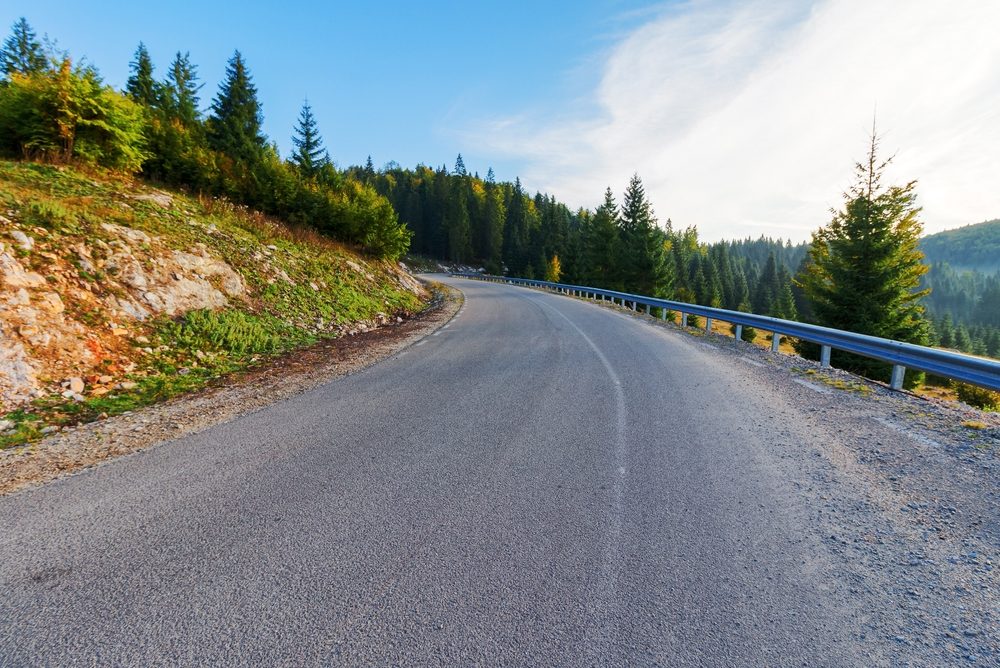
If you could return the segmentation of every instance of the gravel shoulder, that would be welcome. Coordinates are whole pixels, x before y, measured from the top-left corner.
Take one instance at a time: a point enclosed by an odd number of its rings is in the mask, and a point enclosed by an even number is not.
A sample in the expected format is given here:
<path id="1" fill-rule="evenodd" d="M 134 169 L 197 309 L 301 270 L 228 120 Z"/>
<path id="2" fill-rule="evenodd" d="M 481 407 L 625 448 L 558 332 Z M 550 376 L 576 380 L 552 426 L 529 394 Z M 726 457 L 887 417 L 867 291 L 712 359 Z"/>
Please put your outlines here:
<path id="1" fill-rule="evenodd" d="M 64 430 L 37 442 L 0 451 L 0 496 L 90 468 L 110 459 L 143 450 L 161 442 L 170 441 L 237 418 L 344 376 L 358 372 L 403 350 L 447 323 L 462 306 L 462 294 L 444 284 L 431 284 L 435 296 L 429 307 L 415 317 L 351 336 L 344 336 L 288 353 L 246 371 L 228 375 L 205 389 L 142 409 Z"/>

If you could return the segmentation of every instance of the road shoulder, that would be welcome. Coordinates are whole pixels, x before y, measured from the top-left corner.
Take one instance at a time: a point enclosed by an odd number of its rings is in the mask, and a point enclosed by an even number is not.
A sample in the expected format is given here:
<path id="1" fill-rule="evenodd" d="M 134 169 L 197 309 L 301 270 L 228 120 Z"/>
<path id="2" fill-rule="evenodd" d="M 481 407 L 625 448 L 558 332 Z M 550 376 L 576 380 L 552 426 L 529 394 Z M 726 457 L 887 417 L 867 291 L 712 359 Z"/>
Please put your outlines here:
<path id="1" fill-rule="evenodd" d="M 143 450 L 162 442 L 175 440 L 235 419 L 342 377 L 356 373 L 398 353 L 448 323 L 461 307 L 464 298 L 459 290 L 438 283 L 433 285 L 435 296 L 430 307 L 414 318 L 355 335 L 328 340 L 281 356 L 247 371 L 228 375 L 205 389 L 142 409 L 64 430 L 35 443 L 0 451 L 0 496 L 86 470 L 109 460 Z"/>

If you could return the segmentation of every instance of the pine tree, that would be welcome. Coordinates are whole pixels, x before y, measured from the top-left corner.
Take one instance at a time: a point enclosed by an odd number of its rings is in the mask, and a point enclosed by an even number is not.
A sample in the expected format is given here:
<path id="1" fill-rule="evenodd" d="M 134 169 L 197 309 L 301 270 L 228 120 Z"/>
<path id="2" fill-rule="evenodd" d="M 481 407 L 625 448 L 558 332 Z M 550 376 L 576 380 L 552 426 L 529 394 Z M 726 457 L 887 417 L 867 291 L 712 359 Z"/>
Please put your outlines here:
<path id="1" fill-rule="evenodd" d="M 617 227 L 618 209 L 612 190 L 609 186 L 606 190 L 604 200 L 582 230 L 582 252 L 585 269 L 584 278 L 588 284 L 607 289 L 618 289 L 622 288 L 620 273 L 618 269 L 618 231 Z"/>
<path id="2" fill-rule="evenodd" d="M 464 177 L 468 175 L 463 159 L 461 154 L 459 153 L 457 157 L 453 173 L 456 176 Z"/>
<path id="3" fill-rule="evenodd" d="M 640 178 L 636 173 L 631 179 L 625 193 L 619 218 L 620 240 L 619 267 L 623 279 L 625 290 L 638 294 L 661 296 L 666 293 L 668 276 L 664 262 L 663 244 L 664 238 L 658 227 Z"/>
<path id="4" fill-rule="evenodd" d="M 313 178 L 329 161 L 329 157 L 323 145 L 322 138 L 319 133 L 316 121 L 307 99 L 302 107 L 292 140 L 295 150 L 291 159 L 301 174 L 307 178 Z"/>
<path id="5" fill-rule="evenodd" d="M 226 76 L 212 105 L 212 115 L 209 119 L 208 134 L 209 145 L 214 149 L 229 156 L 235 160 L 250 163 L 258 163 L 264 152 L 266 141 L 261 131 L 262 119 L 262 111 L 257 96 L 257 92 L 240 51 L 236 51 L 227 65 Z"/>
<path id="6" fill-rule="evenodd" d="M 47 69 L 48 63 L 42 46 L 39 42 L 36 35 L 24 17 L 20 17 L 13 25 L 11 34 L 4 43 L 0 53 L 0 69 L 5 80 L 10 78 L 12 74 L 26 75 L 39 73 Z"/>
<path id="7" fill-rule="evenodd" d="M 495 184 L 495 176 L 493 168 L 489 166 L 486 178 L 486 183 L 491 184 Z"/>
<path id="8" fill-rule="evenodd" d="M 168 70 L 167 81 L 162 85 L 164 99 L 162 104 L 171 116 L 180 120 L 187 126 L 192 126 L 199 120 L 200 114 L 198 107 L 199 101 L 198 92 L 202 86 L 198 82 L 196 66 L 191 63 L 189 53 L 182 54 L 178 51 Z"/>
<path id="9" fill-rule="evenodd" d="M 915 204 L 915 182 L 884 188 L 880 180 L 889 161 L 879 162 L 878 139 L 873 129 L 867 158 L 856 166 L 856 182 L 845 195 L 845 208 L 834 212 L 830 223 L 813 234 L 808 264 L 800 281 L 819 324 L 860 333 L 920 344 L 928 342 L 929 325 L 920 301 L 929 291 L 919 289 L 921 276 L 927 271 L 918 243 L 922 225 L 918 218 L 919 209 Z M 840 364 L 876 378 L 887 379 L 890 372 L 886 364 L 840 353 Z M 909 387 L 919 380 L 916 375 L 907 373 Z"/>
<path id="10" fill-rule="evenodd" d="M 149 53 L 144 43 L 140 42 L 136 50 L 133 61 L 130 62 L 130 75 L 126 84 L 126 92 L 134 101 L 151 108 L 157 105 L 160 100 L 160 88 L 153 76 L 153 64 Z"/>

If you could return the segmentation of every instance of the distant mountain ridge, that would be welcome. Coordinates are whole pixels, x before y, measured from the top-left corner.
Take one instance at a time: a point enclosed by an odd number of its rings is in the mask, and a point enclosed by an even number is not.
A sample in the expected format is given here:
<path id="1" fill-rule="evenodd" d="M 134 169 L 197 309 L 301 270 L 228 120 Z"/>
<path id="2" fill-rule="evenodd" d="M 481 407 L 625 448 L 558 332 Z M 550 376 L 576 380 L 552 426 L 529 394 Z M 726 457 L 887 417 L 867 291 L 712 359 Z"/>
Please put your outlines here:
<path id="1" fill-rule="evenodd" d="M 987 221 L 937 233 L 921 239 L 920 246 L 925 255 L 928 263 L 946 262 L 957 270 L 975 270 L 986 273 L 1000 272 L 1000 219 Z"/>

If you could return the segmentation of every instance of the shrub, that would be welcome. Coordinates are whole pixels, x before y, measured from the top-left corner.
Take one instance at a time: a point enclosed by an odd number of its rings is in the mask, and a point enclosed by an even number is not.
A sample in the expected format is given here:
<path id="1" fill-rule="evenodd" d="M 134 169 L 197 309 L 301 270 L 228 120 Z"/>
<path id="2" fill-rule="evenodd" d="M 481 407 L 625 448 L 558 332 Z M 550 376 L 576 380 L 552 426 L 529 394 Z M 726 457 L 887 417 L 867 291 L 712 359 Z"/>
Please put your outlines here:
<path id="1" fill-rule="evenodd" d="M 146 156 L 144 128 L 145 118 L 141 107 L 102 82 L 95 69 L 91 67 L 71 67 L 69 59 L 65 59 L 60 67 L 26 75 L 14 73 L 0 91 L 0 147 L 8 153 L 49 160 L 67 162 L 73 159 L 119 171 L 137 172 Z"/>
<path id="2" fill-rule="evenodd" d="M 959 399 L 963 402 L 971 406 L 985 410 L 996 411 L 1000 410 L 1000 392 L 993 391 L 988 389 L 966 383 L 954 382 L 953 386 L 957 393 Z"/>

